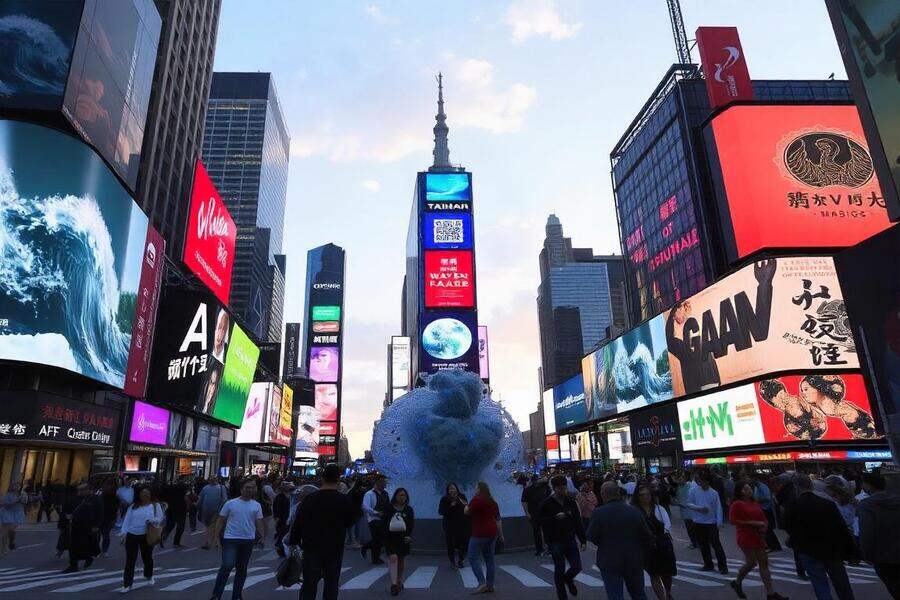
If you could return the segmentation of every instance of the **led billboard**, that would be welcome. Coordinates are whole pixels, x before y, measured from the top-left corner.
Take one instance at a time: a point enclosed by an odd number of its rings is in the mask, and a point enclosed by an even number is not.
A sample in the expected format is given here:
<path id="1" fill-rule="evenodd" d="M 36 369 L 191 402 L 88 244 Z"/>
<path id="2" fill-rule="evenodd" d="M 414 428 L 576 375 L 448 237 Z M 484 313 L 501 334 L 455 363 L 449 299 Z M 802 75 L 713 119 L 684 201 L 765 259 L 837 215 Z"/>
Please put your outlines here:
<path id="1" fill-rule="evenodd" d="M 674 307 L 663 315 L 674 394 L 678 397 L 777 371 L 858 368 L 859 364 L 833 259 L 829 257 L 792 257 L 765 260 L 748 265 Z"/>
<path id="2" fill-rule="evenodd" d="M 560 430 L 584 423 L 587 419 L 584 388 L 582 376 L 578 374 L 552 389 L 556 425 Z"/>
<path id="3" fill-rule="evenodd" d="M 589 432 L 583 431 L 569 436 L 571 460 L 579 462 L 584 461 L 590 461 L 592 458 L 590 443 Z"/>
<path id="4" fill-rule="evenodd" d="M 468 173 L 427 173 L 425 176 L 426 194 L 426 200 L 442 201 L 464 201 L 471 200 L 471 187 Z"/>
<path id="5" fill-rule="evenodd" d="M 392 336 L 391 341 L 391 358 L 392 388 L 396 389 L 399 388 L 404 390 L 409 389 L 411 373 L 411 341 L 409 337 L 397 336 Z"/>
<path id="6" fill-rule="evenodd" d="M 487 383 L 490 379 L 490 366 L 489 347 L 488 330 L 487 326 L 478 326 L 478 343 L 479 367 L 481 379 Z"/>
<path id="7" fill-rule="evenodd" d="M 422 228 L 423 248 L 430 250 L 471 249 L 473 245 L 473 229 L 472 214 L 464 212 L 442 212 L 440 213 L 424 213 L 422 217 Z"/>
<path id="8" fill-rule="evenodd" d="M 265 440 L 263 430 L 265 426 L 267 413 L 271 404 L 271 397 L 273 384 L 269 382 L 255 382 L 250 387 L 242 418 L 241 424 L 235 435 L 235 443 L 258 444 Z"/>
<path id="9" fill-rule="evenodd" d="M 472 308 L 475 302 L 474 275 L 473 257 L 471 251 L 425 251 L 424 256 L 424 280 L 425 308 Z"/>
<path id="10" fill-rule="evenodd" d="M 325 421 L 336 421 L 338 408 L 338 392 L 336 384 L 316 384 L 314 393 L 315 405 L 318 412 L 320 422 Z"/>
<path id="11" fill-rule="evenodd" d="M 666 341 L 663 316 L 657 316 L 583 358 L 582 363 L 582 374 L 585 397 L 586 421 L 622 413 L 674 398 Z"/>
<path id="12" fill-rule="evenodd" d="M 559 444 L 559 457 L 561 462 L 566 462 L 571 461 L 571 450 L 569 436 L 567 435 L 560 435 L 562 436 L 557 436 Z"/>
<path id="13" fill-rule="evenodd" d="M 162 281 L 164 274 L 165 253 L 166 243 L 164 238 L 152 225 L 148 225 L 146 239 L 142 259 L 142 266 L 135 309 L 135 315 L 124 387 L 125 394 L 135 397 L 145 397 L 152 353 L 153 338 L 156 327 L 156 320 Z"/>
<path id="14" fill-rule="evenodd" d="M 732 106 L 715 116 L 707 128 L 707 140 L 716 147 L 710 154 L 719 167 L 712 169 L 718 179 L 717 194 L 729 258 L 733 261 L 768 248 L 837 247 L 851 246 L 887 228 L 890 223 L 856 107 L 852 105 L 754 105 Z"/>
<path id="15" fill-rule="evenodd" d="M 124 387 L 149 220 L 97 155 L 79 140 L 51 129 L 16 121 L 0 121 L 0 240 L 0 358 L 60 367 L 118 388 Z"/>
<path id="16" fill-rule="evenodd" d="M 341 310 L 340 306 L 312 306 L 312 321 L 339 322 Z"/>
<path id="17" fill-rule="evenodd" d="M 559 441 L 559 435 L 546 435 L 545 439 L 546 459 L 548 463 L 558 462 L 560 460 Z"/>
<path id="18" fill-rule="evenodd" d="M 189 450 L 193 449 L 196 424 L 196 420 L 186 415 L 171 411 L 169 419 L 168 437 L 166 443 L 168 447 L 179 450 Z"/>
<path id="19" fill-rule="evenodd" d="M 231 335 L 221 381 L 215 403 L 210 413 L 213 417 L 235 425 L 241 424 L 248 395 L 255 373 L 260 351 L 258 347 L 250 340 L 238 325 L 234 324 L 231 331 Z"/>
<path id="20" fill-rule="evenodd" d="M 216 296 L 224 305 L 228 306 L 237 232 L 236 225 L 201 161 L 196 161 L 187 228 L 185 235 L 183 259 L 185 264 Z"/>
<path id="21" fill-rule="evenodd" d="M 681 442 L 681 430 L 678 414 L 675 406 L 671 404 L 634 412 L 628 417 L 632 447 L 632 455 L 639 457 L 657 457 L 674 455 L 682 449 Z"/>
<path id="22" fill-rule="evenodd" d="M 282 396 L 279 420 L 279 432 L 275 443 L 285 446 L 289 446 L 292 434 L 293 402 L 293 389 L 284 383 L 282 391 Z"/>
<path id="23" fill-rule="evenodd" d="M 280 384 L 273 384 L 272 388 L 267 416 L 267 423 L 264 429 L 265 433 L 263 442 L 276 444 L 280 441 L 281 406 L 282 400 L 282 388 Z"/>
<path id="24" fill-rule="evenodd" d="M 543 392 L 542 397 L 542 407 L 544 426 L 544 430 L 547 435 L 556 433 L 557 429 L 556 427 L 555 412 L 552 389 Z"/>
<path id="25" fill-rule="evenodd" d="M 450 368 L 459 368 L 478 373 L 477 332 L 476 315 L 472 312 L 430 311 L 422 315 L 421 348 L 419 366 L 420 372 L 427 373 Z"/>
<path id="26" fill-rule="evenodd" d="M 716 108 L 738 100 L 754 100 L 754 92 L 746 61 L 736 27 L 700 27 L 696 30 L 695 37 L 699 52 L 711 109 Z"/>
<path id="27" fill-rule="evenodd" d="M 318 453 L 319 421 L 319 414 L 314 406 L 300 405 L 298 409 L 296 434 L 295 449 L 295 458 L 310 457 L 315 458 Z"/>
<path id="28" fill-rule="evenodd" d="M 301 323 L 286 323 L 285 328 L 284 351 L 283 374 L 283 379 L 287 380 L 295 378 L 300 375 L 301 367 L 300 360 L 302 344 L 301 339 Z"/>
<path id="29" fill-rule="evenodd" d="M 338 346 L 315 346 L 310 349 L 309 370 L 309 378 L 317 382 L 337 382 L 339 375 L 339 357 L 340 355 Z"/>
<path id="30" fill-rule="evenodd" d="M 167 445 L 170 417 L 170 411 L 141 401 L 134 401 L 130 430 L 129 441 L 162 446 Z"/>

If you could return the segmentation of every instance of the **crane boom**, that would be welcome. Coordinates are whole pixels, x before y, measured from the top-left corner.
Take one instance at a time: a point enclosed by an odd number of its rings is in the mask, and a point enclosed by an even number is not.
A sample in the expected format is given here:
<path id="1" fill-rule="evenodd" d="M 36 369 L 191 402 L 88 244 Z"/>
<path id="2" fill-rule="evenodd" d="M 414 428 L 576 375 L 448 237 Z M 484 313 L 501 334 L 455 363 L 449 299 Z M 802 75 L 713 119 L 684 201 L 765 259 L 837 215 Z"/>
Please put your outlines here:
<path id="1" fill-rule="evenodd" d="M 679 0 L 666 0 L 669 12 L 670 20 L 678 58 L 678 62 L 682 64 L 691 64 L 692 62 L 689 44 L 685 29 Z"/>

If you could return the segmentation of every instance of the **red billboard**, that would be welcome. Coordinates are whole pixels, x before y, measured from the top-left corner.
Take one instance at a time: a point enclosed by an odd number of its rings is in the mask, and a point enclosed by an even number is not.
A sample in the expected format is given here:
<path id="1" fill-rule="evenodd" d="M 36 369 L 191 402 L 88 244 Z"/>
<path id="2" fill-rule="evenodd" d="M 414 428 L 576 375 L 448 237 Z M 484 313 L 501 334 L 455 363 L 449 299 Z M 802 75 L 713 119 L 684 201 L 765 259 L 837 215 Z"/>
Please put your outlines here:
<path id="1" fill-rule="evenodd" d="M 237 231 L 234 221 L 200 160 L 196 164 L 190 207 L 190 212 L 184 247 L 183 260 L 187 267 L 205 284 L 209 287 L 221 302 L 228 306 Z"/>
<path id="2" fill-rule="evenodd" d="M 719 203 L 726 239 L 731 232 L 734 238 L 729 241 L 729 259 L 734 261 L 763 249 L 847 247 L 853 245 L 887 228 L 890 223 L 856 108 L 851 105 L 775 105 L 756 104 L 731 106 L 713 118 L 707 132 L 714 140 L 720 175 Z"/>
<path id="3" fill-rule="evenodd" d="M 425 308 L 470 308 L 474 306 L 474 280 L 472 252 L 467 250 L 453 250 L 451 251 L 425 251 L 424 263 L 425 267 L 424 281 L 425 291 Z"/>
<path id="4" fill-rule="evenodd" d="M 164 268 L 166 241 L 153 226 L 148 226 L 144 250 L 133 324 L 124 388 L 125 393 L 133 397 L 141 398 L 145 397 L 159 298 Z"/>
<path id="5" fill-rule="evenodd" d="M 750 76 L 736 27 L 699 27 L 696 31 L 696 39 L 701 57 L 701 61 L 711 108 L 714 109 L 738 100 L 754 100 L 754 94 Z"/>

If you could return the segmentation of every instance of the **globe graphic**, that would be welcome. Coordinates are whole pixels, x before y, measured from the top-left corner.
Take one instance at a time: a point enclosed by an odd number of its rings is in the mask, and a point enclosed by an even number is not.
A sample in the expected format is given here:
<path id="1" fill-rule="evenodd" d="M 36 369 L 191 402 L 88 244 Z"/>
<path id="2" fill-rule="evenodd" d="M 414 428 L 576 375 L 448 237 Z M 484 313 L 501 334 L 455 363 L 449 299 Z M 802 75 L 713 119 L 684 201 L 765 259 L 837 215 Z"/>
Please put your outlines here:
<path id="1" fill-rule="evenodd" d="M 428 354 L 436 359 L 451 360 L 462 356 L 470 349 L 472 342 L 472 334 L 468 327 L 459 320 L 451 318 L 442 318 L 429 323 L 425 328 L 422 335 L 423 346 Z"/>

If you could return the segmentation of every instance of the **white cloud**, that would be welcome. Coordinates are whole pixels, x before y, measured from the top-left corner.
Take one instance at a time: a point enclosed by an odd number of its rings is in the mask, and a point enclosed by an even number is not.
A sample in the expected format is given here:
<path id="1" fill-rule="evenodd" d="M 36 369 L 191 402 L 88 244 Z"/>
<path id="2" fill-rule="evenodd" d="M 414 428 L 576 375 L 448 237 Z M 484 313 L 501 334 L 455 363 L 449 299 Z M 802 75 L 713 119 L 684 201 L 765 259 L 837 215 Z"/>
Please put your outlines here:
<path id="1" fill-rule="evenodd" d="M 371 192 L 377 192 L 381 189 L 381 185 L 377 180 L 373 180 L 369 179 L 371 180 L 366 180 L 361 183 L 362 187 L 367 190 Z"/>
<path id="2" fill-rule="evenodd" d="M 533 36 L 546 36 L 555 41 L 572 37 L 577 34 L 582 27 L 581 22 L 569 23 L 565 22 L 558 11 L 555 0 L 514 0 L 510 5 L 505 16 L 505 23 L 512 29 L 512 38 L 515 43 L 520 43 Z"/>
<path id="3" fill-rule="evenodd" d="M 374 4 L 369 4 L 365 7 L 365 11 L 368 17 L 378 24 L 384 24 L 387 22 L 387 18 L 381 11 L 380 7 Z"/>
<path id="4" fill-rule="evenodd" d="M 454 124 L 485 129 L 494 133 L 509 133 L 521 131 L 525 114 L 534 103 L 537 97 L 536 88 L 520 83 L 514 83 L 504 87 L 494 83 L 494 65 L 487 60 L 470 58 L 458 58 L 449 53 L 444 57 L 450 64 L 445 92 L 445 97 L 451 129 Z"/>

